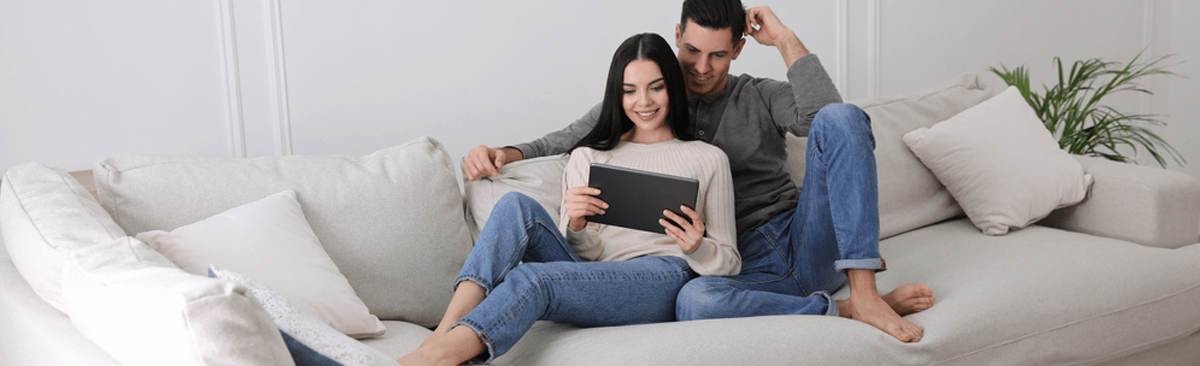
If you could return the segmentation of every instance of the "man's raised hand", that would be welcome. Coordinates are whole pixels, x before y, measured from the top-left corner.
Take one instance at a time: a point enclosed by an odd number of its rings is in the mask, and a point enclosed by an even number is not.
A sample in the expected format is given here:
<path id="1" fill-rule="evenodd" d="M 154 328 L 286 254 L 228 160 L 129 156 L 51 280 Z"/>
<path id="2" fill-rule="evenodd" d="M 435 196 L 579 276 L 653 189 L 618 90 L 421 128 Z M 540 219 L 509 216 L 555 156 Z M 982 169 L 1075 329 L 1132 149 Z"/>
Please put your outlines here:
<path id="1" fill-rule="evenodd" d="M 760 44 L 775 47 L 779 49 L 787 67 L 791 67 L 795 61 L 809 53 L 795 33 L 784 25 L 769 7 L 761 6 L 748 9 L 746 13 L 746 34 L 752 37 Z"/>

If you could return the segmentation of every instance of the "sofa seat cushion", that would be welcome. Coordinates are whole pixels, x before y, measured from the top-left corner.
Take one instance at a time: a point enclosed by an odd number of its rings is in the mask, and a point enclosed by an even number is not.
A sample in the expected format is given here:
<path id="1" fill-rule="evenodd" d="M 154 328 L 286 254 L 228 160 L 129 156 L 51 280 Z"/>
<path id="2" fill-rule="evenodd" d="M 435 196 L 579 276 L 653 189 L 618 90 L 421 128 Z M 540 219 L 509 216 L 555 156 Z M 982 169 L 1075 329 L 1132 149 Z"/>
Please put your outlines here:
<path id="1" fill-rule="evenodd" d="M 1139 351 L 1144 347 L 1174 341 L 1200 330 L 1200 313 L 1195 306 L 1200 300 L 1200 244 L 1174 249 L 1147 247 L 1124 241 L 1087 235 L 1035 225 L 1002 237 L 984 236 L 965 217 L 907 233 L 881 242 L 881 251 L 892 269 L 879 275 L 879 289 L 888 290 L 906 283 L 922 282 L 933 288 L 937 303 L 929 310 L 906 317 L 926 330 L 921 343 L 906 346 L 916 353 L 924 353 L 924 362 L 971 365 L 992 364 L 1062 364 L 1103 361 Z M 834 297 L 847 296 L 845 288 Z"/>
<path id="2" fill-rule="evenodd" d="M 938 302 L 928 310 L 905 318 L 925 328 L 924 338 L 918 343 L 905 344 L 866 324 L 843 318 L 819 316 L 775 316 L 587 329 L 541 321 L 508 353 L 494 362 L 501 365 L 724 364 L 915 365 L 1035 365 L 1103 362 L 1181 339 L 1200 330 L 1200 266 L 1200 244 L 1172 250 L 1150 247 L 1035 225 L 999 238 L 982 234 L 965 217 L 919 229 L 883 241 L 880 251 L 889 262 L 889 270 L 878 274 L 878 287 L 885 292 L 906 283 L 927 283 L 933 290 Z M 849 295 L 845 286 L 834 297 L 842 300 Z"/>
<path id="3" fill-rule="evenodd" d="M 462 196 L 450 157 L 441 144 L 428 137 L 359 157 L 341 156 L 298 156 L 233 159 L 147 155 L 120 155 L 99 160 L 94 170 L 101 205 L 126 232 L 134 234 L 152 230 L 169 231 L 290 188 L 296 192 L 306 218 L 323 247 L 372 314 L 382 319 L 403 320 L 427 326 L 437 325 L 453 293 L 453 281 L 470 251 L 471 241 L 464 216 Z"/>

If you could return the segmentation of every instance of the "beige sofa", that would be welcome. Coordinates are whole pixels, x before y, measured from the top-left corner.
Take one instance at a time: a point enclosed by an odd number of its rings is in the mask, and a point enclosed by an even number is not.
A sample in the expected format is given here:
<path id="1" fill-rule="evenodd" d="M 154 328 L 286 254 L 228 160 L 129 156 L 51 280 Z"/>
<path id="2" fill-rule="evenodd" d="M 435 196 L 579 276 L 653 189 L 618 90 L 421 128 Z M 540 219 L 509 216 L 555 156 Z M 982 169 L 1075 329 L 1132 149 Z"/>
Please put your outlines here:
<path id="1" fill-rule="evenodd" d="M 882 251 L 890 270 L 879 274 L 878 284 L 884 292 L 905 283 L 926 283 L 936 292 L 936 306 L 906 318 L 926 329 L 920 343 L 904 344 L 867 325 L 838 317 L 778 316 L 585 329 L 541 321 L 508 353 L 494 362 L 503 365 L 893 365 L 1191 365 L 1200 361 L 1200 244 L 1200 184 L 1190 175 L 1076 156 L 1094 182 L 1089 197 L 1076 206 L 1061 209 L 1035 225 L 1001 236 L 985 236 L 966 218 L 952 197 L 900 140 L 903 133 L 940 122 L 996 94 L 975 75 L 965 75 L 924 91 L 904 96 L 852 101 L 872 115 L 880 183 Z M 385 334 L 360 341 L 395 359 L 413 350 L 428 336 L 450 296 L 451 283 L 494 202 L 507 191 L 523 191 L 557 211 L 563 158 L 549 157 L 509 164 L 498 178 L 464 184 L 461 192 L 449 156 L 436 140 L 422 139 L 362 157 L 293 157 L 238 160 L 140 155 L 115 156 L 99 161 L 94 169 L 99 205 L 66 173 L 34 164 L 19 166 L 5 175 L 0 194 L 0 225 L 9 254 L 0 263 L 0 365 L 113 365 L 138 362 L 128 351 L 140 342 L 156 341 L 155 324 L 141 324 L 147 331 L 128 333 L 76 324 L 96 324 L 71 300 L 69 281 L 56 270 L 87 260 L 78 253 L 95 253 L 95 245 L 150 230 L 172 230 L 286 189 L 293 189 L 314 234 L 366 307 L 386 326 Z M 223 333 L 191 332 L 192 346 L 160 364 L 212 364 L 212 360 L 238 363 L 241 348 L 205 349 Z M 803 169 L 803 139 L 792 139 L 790 170 L 797 181 Z M 255 349 L 279 351 L 284 343 L 265 338 Z M 222 293 L 258 303 L 236 285 Z M 184 311 L 192 324 L 213 320 Z M 144 321 L 123 312 L 121 322 Z M 265 363 L 290 364 L 291 360 L 275 359 Z M 146 304 L 126 303 L 132 310 Z"/>

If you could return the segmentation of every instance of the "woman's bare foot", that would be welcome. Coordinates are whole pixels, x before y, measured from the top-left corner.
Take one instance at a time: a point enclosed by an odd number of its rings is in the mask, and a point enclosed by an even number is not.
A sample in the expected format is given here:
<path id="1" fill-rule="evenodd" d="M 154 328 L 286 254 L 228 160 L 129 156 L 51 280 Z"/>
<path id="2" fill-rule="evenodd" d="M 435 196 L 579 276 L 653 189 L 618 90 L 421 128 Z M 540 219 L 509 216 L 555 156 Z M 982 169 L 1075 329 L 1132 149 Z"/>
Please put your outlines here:
<path id="1" fill-rule="evenodd" d="M 925 310 L 933 306 L 935 301 L 932 290 L 927 286 L 923 284 L 905 284 L 882 296 L 883 300 L 900 316 L 904 316 Z"/>

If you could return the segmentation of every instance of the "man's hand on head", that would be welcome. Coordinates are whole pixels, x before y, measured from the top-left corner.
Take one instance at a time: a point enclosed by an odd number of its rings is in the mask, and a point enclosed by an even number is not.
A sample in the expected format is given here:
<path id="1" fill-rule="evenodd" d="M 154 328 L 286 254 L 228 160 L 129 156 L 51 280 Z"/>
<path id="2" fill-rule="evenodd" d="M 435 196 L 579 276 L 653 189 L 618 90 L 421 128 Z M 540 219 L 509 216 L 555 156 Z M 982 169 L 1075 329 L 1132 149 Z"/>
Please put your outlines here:
<path id="1" fill-rule="evenodd" d="M 782 23 L 769 7 L 765 6 L 749 8 L 746 12 L 746 34 L 752 37 L 760 44 L 778 48 L 784 58 L 786 64 L 789 68 L 795 61 L 809 53 L 802 43 L 794 33 Z"/>
<path id="2" fill-rule="evenodd" d="M 462 169 L 466 178 L 472 181 L 480 179 L 486 176 L 496 177 L 499 173 L 499 171 L 505 164 L 522 159 L 523 155 L 520 151 L 512 148 L 493 149 L 484 145 L 480 145 L 469 152 L 464 161 Z"/>

